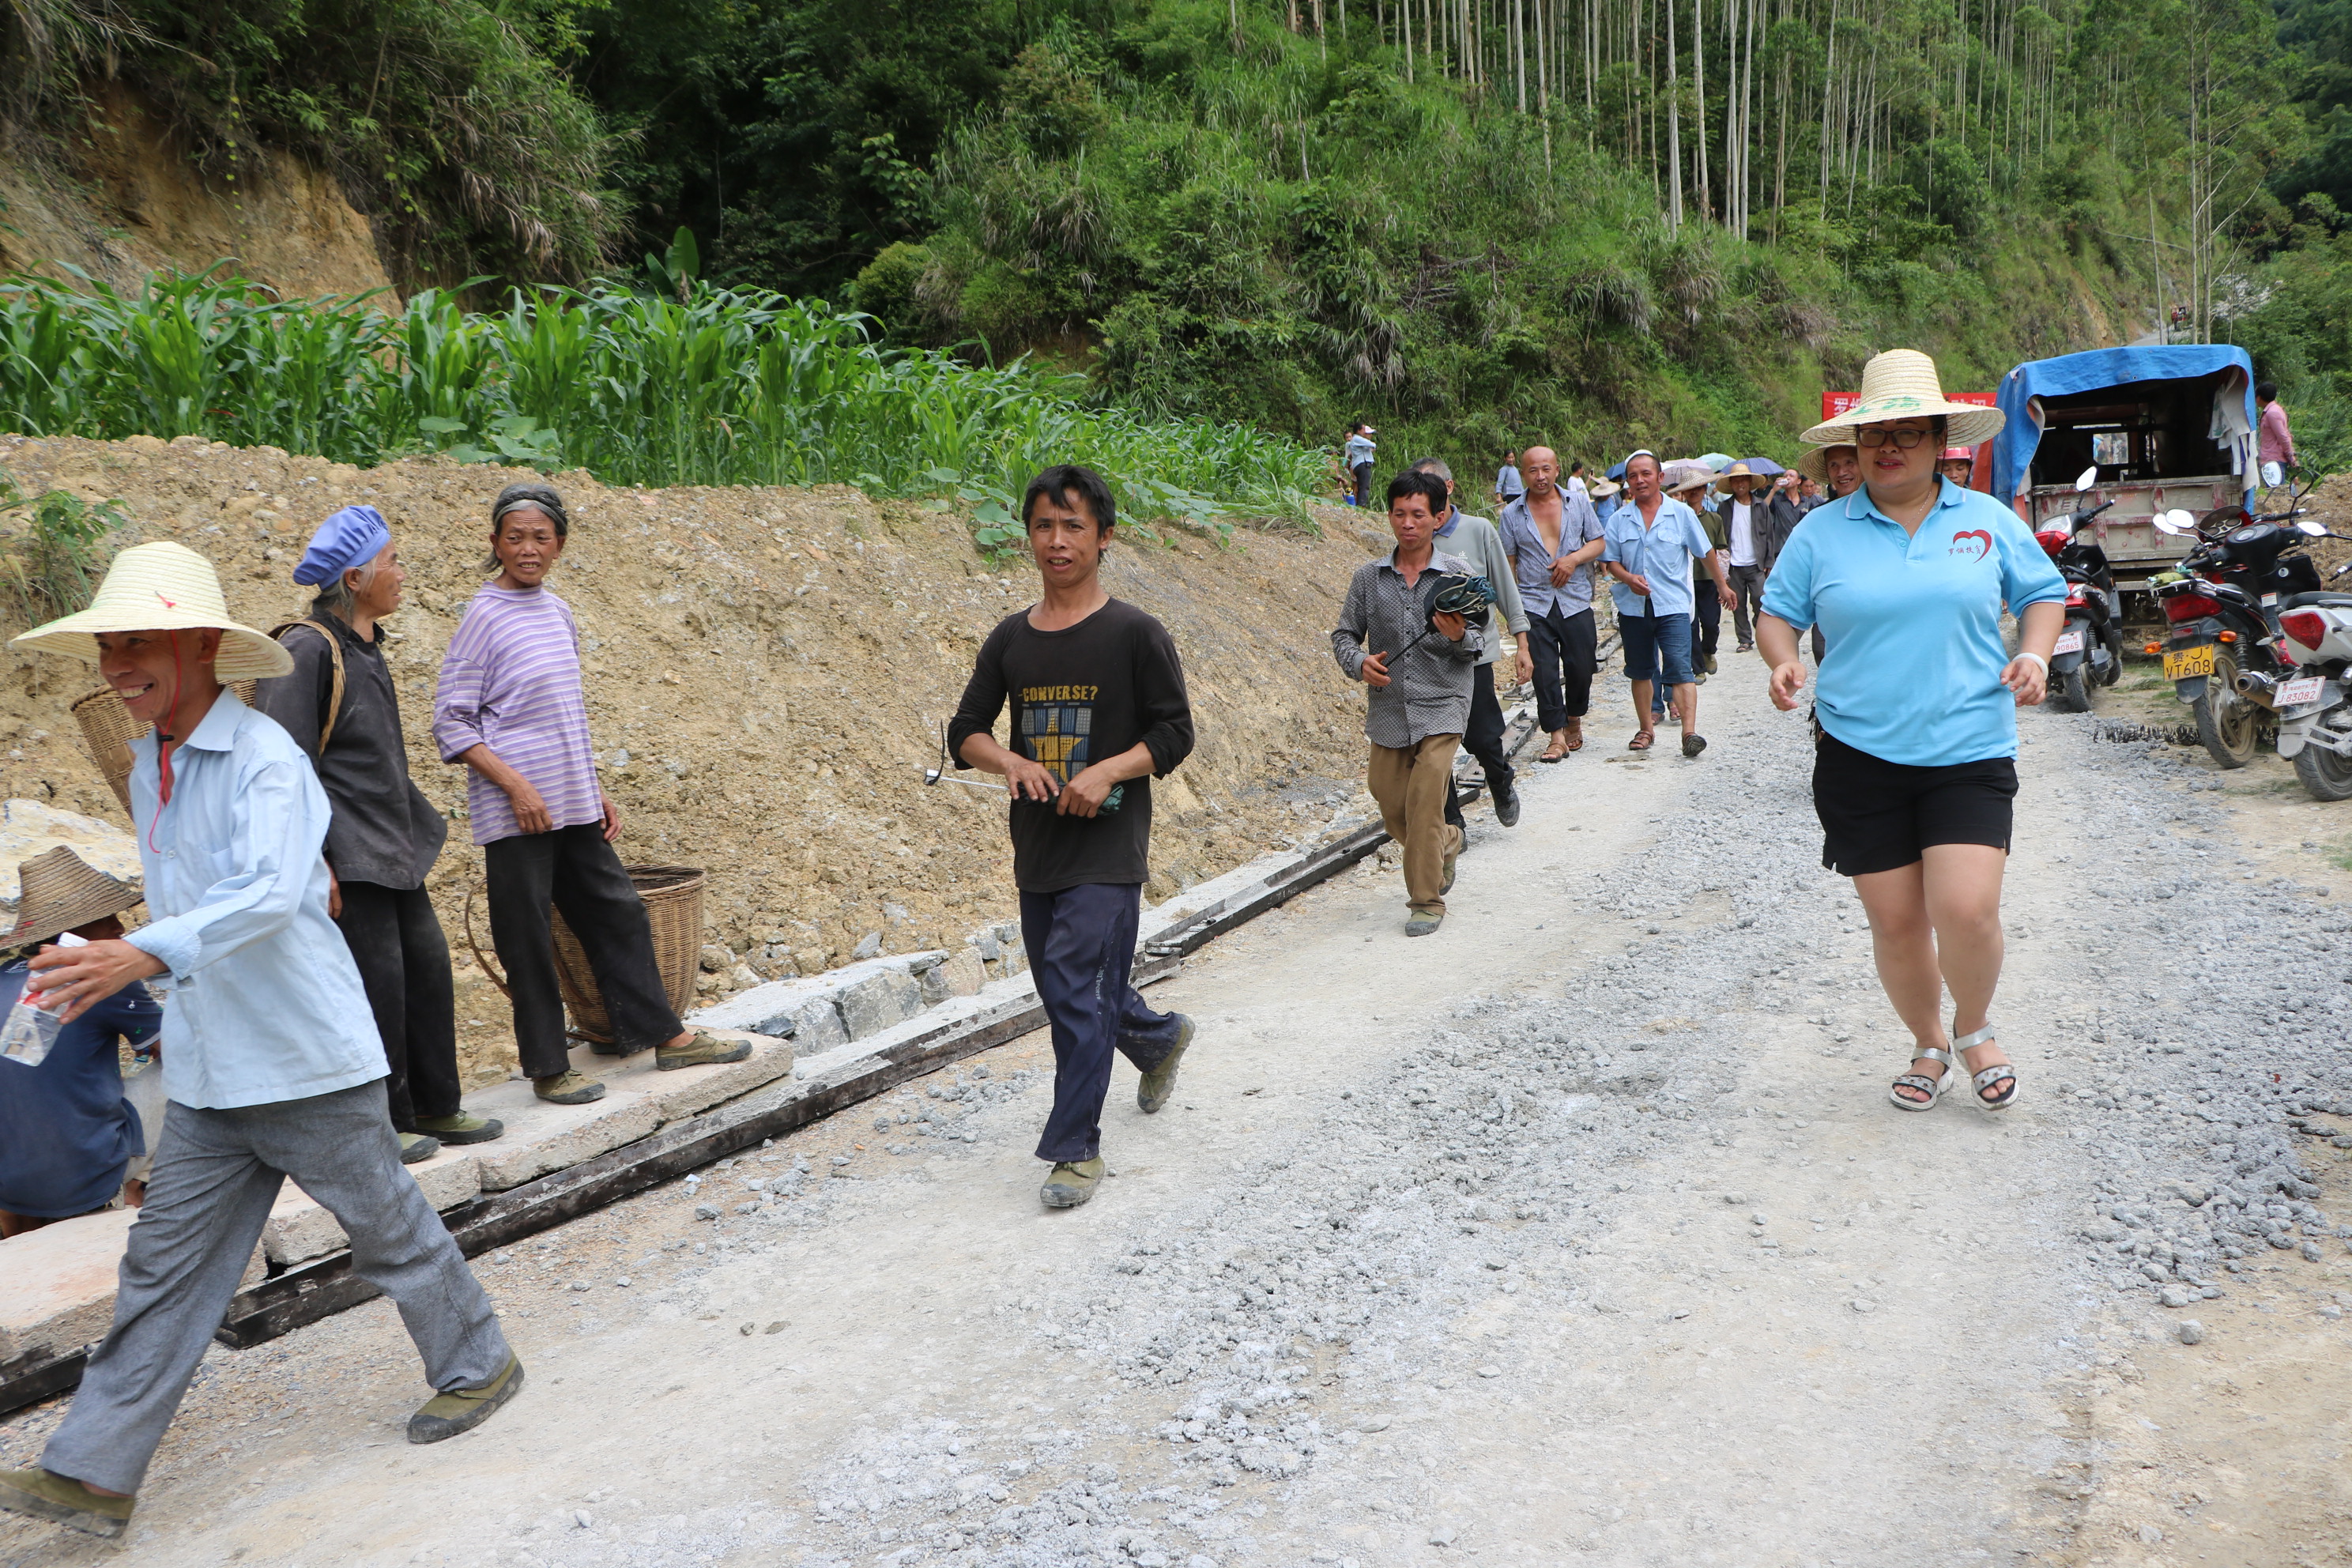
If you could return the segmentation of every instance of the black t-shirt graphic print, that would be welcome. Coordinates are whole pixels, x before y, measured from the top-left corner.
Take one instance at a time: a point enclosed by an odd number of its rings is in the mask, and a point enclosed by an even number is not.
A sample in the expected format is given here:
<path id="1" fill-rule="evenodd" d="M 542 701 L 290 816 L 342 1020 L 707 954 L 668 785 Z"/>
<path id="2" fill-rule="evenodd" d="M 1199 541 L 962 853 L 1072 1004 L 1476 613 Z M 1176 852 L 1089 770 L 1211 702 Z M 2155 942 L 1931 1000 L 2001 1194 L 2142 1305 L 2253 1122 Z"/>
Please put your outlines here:
<path id="1" fill-rule="evenodd" d="M 1163 776 L 1189 755 L 1194 738 L 1188 697 L 1173 640 L 1157 620 L 1132 605 L 1113 598 L 1076 626 L 1050 633 L 1030 626 L 1026 609 L 1002 621 L 986 639 L 949 731 L 950 752 L 961 763 L 961 747 L 971 734 L 991 732 L 1008 700 L 1013 710 L 1009 747 L 1040 764 L 1065 784 L 1093 764 L 1144 743 L 1152 754 L 1153 776 Z M 1024 891 L 1050 892 L 1085 884 L 1139 884 L 1149 879 L 1150 780 L 1128 781 L 1118 810 L 1091 819 L 1062 815 L 1049 803 L 1014 801 L 1008 809 L 1016 885 Z"/>

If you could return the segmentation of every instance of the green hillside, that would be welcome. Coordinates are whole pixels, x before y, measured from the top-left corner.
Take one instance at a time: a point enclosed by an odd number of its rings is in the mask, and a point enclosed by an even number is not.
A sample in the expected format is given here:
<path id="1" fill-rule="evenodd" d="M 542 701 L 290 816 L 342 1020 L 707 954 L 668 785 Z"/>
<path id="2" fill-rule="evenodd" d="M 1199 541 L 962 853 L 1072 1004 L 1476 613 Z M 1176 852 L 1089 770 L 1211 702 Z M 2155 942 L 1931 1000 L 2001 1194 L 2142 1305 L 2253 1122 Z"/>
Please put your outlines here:
<path id="1" fill-rule="evenodd" d="M 2352 289 L 2341 213 L 2352 201 L 2347 0 L 270 0 L 235 8 L 148 0 L 30 0 L 0 15 L 20 146 L 107 69 L 163 103 L 218 164 L 259 141 L 295 147 L 336 166 L 409 284 L 581 279 L 694 232 L 711 281 L 868 310 L 891 341 L 1003 362 L 1024 353 L 1087 375 L 1097 395 L 1145 416 L 1206 416 L 1325 443 L 1357 416 L 1382 425 L 1387 453 L 1427 447 L 1465 460 L 1538 437 L 1587 454 L 1638 440 L 1683 448 L 1776 448 L 1809 419 L 1822 383 L 1850 383 L 1872 350 L 1903 342 L 1937 352 L 1954 387 L 1985 387 L 2015 359 L 2140 336 L 2177 303 L 2188 331 L 2252 344 L 2315 453 L 2352 460 Z"/>

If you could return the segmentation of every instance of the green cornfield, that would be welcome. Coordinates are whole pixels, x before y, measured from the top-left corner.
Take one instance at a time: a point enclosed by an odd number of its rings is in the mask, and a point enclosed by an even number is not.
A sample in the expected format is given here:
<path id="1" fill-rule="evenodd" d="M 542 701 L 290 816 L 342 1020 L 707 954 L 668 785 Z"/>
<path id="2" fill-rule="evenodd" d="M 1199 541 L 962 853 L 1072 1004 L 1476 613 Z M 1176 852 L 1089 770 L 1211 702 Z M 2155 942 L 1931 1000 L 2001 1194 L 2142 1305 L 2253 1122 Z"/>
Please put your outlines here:
<path id="1" fill-rule="evenodd" d="M 1126 517 L 1219 526 L 1230 515 L 1298 517 L 1325 478 L 1325 455 L 1248 426 L 1202 420 L 1149 419 L 1090 400 L 1086 378 L 1032 366 L 975 367 L 941 352 L 886 350 L 870 340 L 865 318 L 815 301 L 686 283 L 666 294 L 608 284 L 511 289 L 502 310 L 466 311 L 449 290 L 420 290 L 394 315 L 362 296 L 289 300 L 217 268 L 201 275 L 158 275 L 134 296 L 79 275 L 76 287 L 23 275 L 0 281 L 0 428 L 28 435 L 202 437 L 238 446 L 267 445 L 365 466 L 423 451 L 557 470 L 583 468 L 611 484 L 856 485 L 880 495 L 954 497 L 972 514 L 982 544 L 998 548 L 1018 533 L 1012 512 L 1029 477 L 1052 463 L 1083 462 L 1106 475 Z"/>

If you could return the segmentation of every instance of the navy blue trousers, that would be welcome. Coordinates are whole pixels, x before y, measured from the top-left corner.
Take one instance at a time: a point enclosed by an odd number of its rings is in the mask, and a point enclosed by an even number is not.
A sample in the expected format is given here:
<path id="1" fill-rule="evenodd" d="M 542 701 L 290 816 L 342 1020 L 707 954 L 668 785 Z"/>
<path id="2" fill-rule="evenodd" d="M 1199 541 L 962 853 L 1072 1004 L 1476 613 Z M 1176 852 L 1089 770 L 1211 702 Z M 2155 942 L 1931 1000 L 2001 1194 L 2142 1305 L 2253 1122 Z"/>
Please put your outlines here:
<path id="1" fill-rule="evenodd" d="M 1160 1064 L 1175 1046 L 1179 1025 L 1174 1016 L 1153 1012 L 1129 983 L 1139 924 L 1139 885 L 1086 884 L 1051 893 L 1021 892 L 1020 905 L 1024 947 L 1039 995 L 1049 1017 L 1056 1064 L 1053 1110 L 1035 1152 L 1042 1161 L 1079 1163 L 1098 1157 L 1100 1142 L 1099 1118 L 1108 1091 L 1115 1050 L 1146 1073 Z"/>

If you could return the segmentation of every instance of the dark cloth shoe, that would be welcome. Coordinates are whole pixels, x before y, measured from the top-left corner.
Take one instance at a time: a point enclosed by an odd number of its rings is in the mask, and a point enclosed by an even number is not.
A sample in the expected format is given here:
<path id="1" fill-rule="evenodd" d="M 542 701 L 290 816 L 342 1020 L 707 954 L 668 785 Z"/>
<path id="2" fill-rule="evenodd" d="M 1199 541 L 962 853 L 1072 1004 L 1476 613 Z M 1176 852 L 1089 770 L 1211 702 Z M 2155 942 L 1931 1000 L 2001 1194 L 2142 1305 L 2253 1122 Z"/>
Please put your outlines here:
<path id="1" fill-rule="evenodd" d="M 503 1135 L 503 1124 L 497 1120 L 481 1118 L 461 1110 L 447 1117 L 420 1117 L 416 1123 L 419 1131 L 431 1135 L 446 1145 L 465 1145 L 492 1141 Z"/>
<path id="2" fill-rule="evenodd" d="M 1140 1077 L 1137 1097 L 1139 1108 L 1147 1114 L 1155 1113 L 1163 1107 L 1171 1094 L 1181 1059 L 1194 1036 L 1195 1025 L 1191 1016 L 1178 1014 L 1179 1027 L 1176 1043 L 1165 1058 L 1153 1068 Z"/>
<path id="3" fill-rule="evenodd" d="M 747 1059 L 752 1050 L 752 1042 L 747 1039 L 723 1040 L 706 1033 L 697 1032 L 687 1045 L 675 1047 L 665 1044 L 656 1049 L 656 1070 L 670 1070 L 698 1066 L 733 1063 Z"/>
<path id="4" fill-rule="evenodd" d="M 1443 879 L 1439 896 L 1450 893 L 1455 882 L 1459 858 L 1467 837 L 1457 829 L 1454 846 L 1444 858 L 1442 868 Z"/>
<path id="5" fill-rule="evenodd" d="M 80 1481 L 40 1468 L 0 1471 L 0 1509 L 58 1523 L 100 1537 L 116 1540 L 123 1535 L 134 1508 L 135 1497 L 101 1497 L 89 1491 Z"/>
<path id="6" fill-rule="evenodd" d="M 1684 735 L 1681 742 L 1683 754 L 1687 758 L 1696 758 L 1701 754 L 1706 747 L 1707 743 L 1704 737 L 1695 734 Z"/>
<path id="7" fill-rule="evenodd" d="M 1105 1161 L 1097 1157 L 1082 1163 L 1061 1162 L 1055 1164 L 1040 1191 L 1041 1201 L 1046 1208 L 1066 1209 L 1082 1205 L 1092 1198 L 1106 1172 Z"/>
<path id="8" fill-rule="evenodd" d="M 532 1079 L 535 1094 L 542 1100 L 561 1105 L 581 1105 L 602 1100 L 607 1091 L 604 1083 L 568 1068 L 562 1073 Z"/>
<path id="9" fill-rule="evenodd" d="M 521 1388 L 525 1375 L 520 1360 L 510 1355 L 508 1364 L 490 1383 L 478 1389 L 453 1391 L 437 1394 L 412 1415 L 407 1426 L 407 1441 L 420 1445 L 441 1441 L 478 1426 L 513 1396 Z"/>
<path id="10" fill-rule="evenodd" d="M 1412 913 L 1404 929 L 1404 934 L 1408 937 L 1418 937 L 1433 933 L 1439 929 L 1444 917 L 1442 912 L 1415 910 Z"/>
<path id="11" fill-rule="evenodd" d="M 404 1165 L 420 1163 L 434 1157 L 440 1152 L 440 1142 L 434 1137 L 420 1133 L 398 1133 L 401 1148 L 401 1163 Z"/>
<path id="12" fill-rule="evenodd" d="M 1520 819 L 1520 799 L 1516 787 L 1509 787 L 1496 797 L 1494 804 L 1494 814 L 1496 821 L 1506 827 L 1516 826 Z"/>

